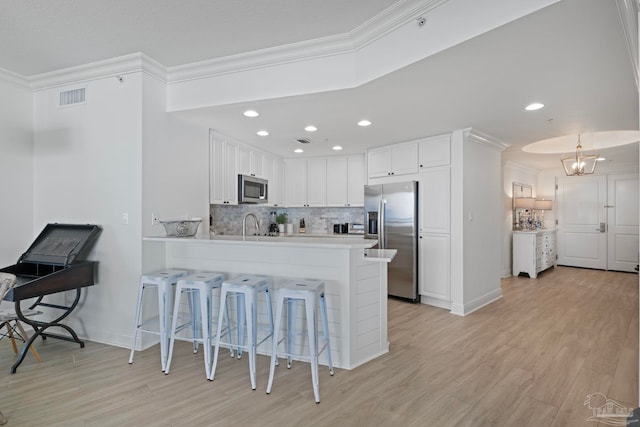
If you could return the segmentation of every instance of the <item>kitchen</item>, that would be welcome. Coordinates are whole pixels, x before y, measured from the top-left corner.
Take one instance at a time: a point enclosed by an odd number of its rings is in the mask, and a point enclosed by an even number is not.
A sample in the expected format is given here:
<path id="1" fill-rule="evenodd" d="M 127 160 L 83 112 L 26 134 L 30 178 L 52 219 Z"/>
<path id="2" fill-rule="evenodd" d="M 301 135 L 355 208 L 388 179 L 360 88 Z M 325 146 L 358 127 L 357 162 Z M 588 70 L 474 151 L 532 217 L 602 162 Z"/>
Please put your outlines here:
<path id="1" fill-rule="evenodd" d="M 327 71 L 335 69 L 337 58 L 329 59 L 320 68 L 316 62 L 274 66 L 264 72 L 274 72 L 278 67 L 287 68 L 267 85 L 251 85 L 259 71 L 249 70 L 196 81 L 188 78 L 180 79 L 173 74 L 171 84 L 165 84 L 155 62 L 143 55 L 132 55 L 96 65 L 91 72 L 74 69 L 75 76 L 48 76 L 53 82 L 42 81 L 35 92 L 19 78 L 10 74 L 12 84 L 2 83 L 3 100 L 14 100 L 6 107 L 8 120 L 19 129 L 3 128 L 2 133 L 19 141 L 2 161 L 4 170 L 10 171 L 15 188 L 5 193 L 19 208 L 14 212 L 3 212 L 6 223 L 15 224 L 7 233 L 7 244 L 0 252 L 5 264 L 12 263 L 36 230 L 52 218 L 70 222 L 94 222 L 106 225 L 104 233 L 94 255 L 102 261 L 99 284 L 72 321 L 92 340 L 125 347 L 129 345 L 133 306 L 114 302 L 136 300 L 133 284 L 141 272 L 161 267 L 165 259 L 141 242 L 142 237 L 162 232 L 160 225 L 152 225 L 153 213 L 161 218 L 198 217 L 207 218 L 210 211 L 208 179 L 209 165 L 208 127 L 198 124 L 197 109 L 212 102 L 231 112 L 229 105 L 243 101 L 287 97 L 299 92 L 350 86 L 352 81 L 325 84 Z M 452 161 L 459 161 L 460 174 L 451 175 L 452 200 L 451 253 L 457 269 L 451 271 L 451 282 L 460 284 L 452 293 L 460 309 L 489 291 L 470 296 L 477 283 L 485 283 L 485 278 L 475 275 L 476 269 L 487 273 L 489 284 L 499 282 L 499 263 L 483 249 L 491 245 L 500 247 L 505 211 L 500 194 L 484 199 L 485 184 L 478 177 L 493 182 L 500 189 L 501 158 L 490 157 L 487 168 L 474 168 L 475 152 L 461 153 L 466 136 L 462 130 L 452 136 Z M 433 121 L 441 123 L 442 128 L 399 139 L 380 132 L 369 132 L 371 140 L 379 146 L 450 132 L 463 126 L 450 127 L 451 120 L 427 112 Z M 91 101 L 80 107 L 57 108 L 57 87 L 86 86 Z M 423 51 L 424 40 L 414 40 L 411 34 L 403 43 L 403 52 Z M 110 66 L 123 71 L 120 76 L 94 77 Z M 387 71 L 387 64 L 368 69 L 369 76 Z M 456 18 L 448 22 L 458 22 L 458 16 L 471 16 L 472 12 L 456 10 Z M 498 176 L 484 177 L 486 169 Z M 244 142 L 250 140 L 242 135 L 233 135 Z M 359 222 L 341 218 L 335 222 Z M 114 301 L 106 308 L 102 301 Z M 218 125 L 225 126 L 222 115 Z M 206 99 L 214 93 L 216 100 Z"/>

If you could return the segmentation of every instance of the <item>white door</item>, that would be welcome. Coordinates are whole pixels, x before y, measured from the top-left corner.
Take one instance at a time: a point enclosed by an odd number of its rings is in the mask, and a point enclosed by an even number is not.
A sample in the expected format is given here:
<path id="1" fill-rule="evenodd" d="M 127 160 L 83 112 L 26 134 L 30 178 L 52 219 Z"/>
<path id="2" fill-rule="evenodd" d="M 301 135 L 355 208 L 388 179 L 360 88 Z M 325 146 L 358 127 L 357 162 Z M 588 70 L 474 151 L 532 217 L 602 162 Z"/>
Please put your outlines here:
<path id="1" fill-rule="evenodd" d="M 609 175 L 608 180 L 608 201 L 607 206 L 608 228 L 608 270 L 635 272 L 635 268 L 638 264 L 638 252 L 639 212 L 638 208 L 639 200 L 639 183 L 638 174 L 624 174 L 620 175 Z"/>
<path id="2" fill-rule="evenodd" d="M 557 181 L 556 196 L 558 211 L 556 217 L 558 221 L 558 264 L 568 266 L 592 268 L 605 270 L 607 266 L 606 209 L 606 176 L 588 175 L 590 176 L 558 177 Z"/>

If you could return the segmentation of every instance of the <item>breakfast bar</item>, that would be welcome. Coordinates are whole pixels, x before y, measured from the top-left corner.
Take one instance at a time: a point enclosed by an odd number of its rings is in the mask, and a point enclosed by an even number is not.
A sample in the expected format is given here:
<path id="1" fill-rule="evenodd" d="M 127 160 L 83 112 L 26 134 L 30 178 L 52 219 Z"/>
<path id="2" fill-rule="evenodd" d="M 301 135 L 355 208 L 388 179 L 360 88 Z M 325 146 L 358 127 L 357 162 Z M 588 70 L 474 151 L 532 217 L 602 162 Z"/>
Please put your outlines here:
<path id="1" fill-rule="evenodd" d="M 174 268 L 215 271 L 233 277 L 243 274 L 254 274 L 268 276 L 274 289 L 289 279 L 309 279 L 320 280 L 325 283 L 332 360 L 335 368 L 352 369 L 387 352 L 389 347 L 387 336 L 387 264 L 396 255 L 394 250 L 380 250 L 372 249 L 378 242 L 361 238 L 295 237 L 197 235 L 193 237 L 144 237 L 145 252 L 153 259 L 153 268 Z M 259 327 L 268 325 L 266 312 L 259 312 Z M 258 353 L 269 354 L 269 347 L 265 345 L 258 348 Z M 324 353 L 319 360 L 322 365 L 327 363 Z"/>

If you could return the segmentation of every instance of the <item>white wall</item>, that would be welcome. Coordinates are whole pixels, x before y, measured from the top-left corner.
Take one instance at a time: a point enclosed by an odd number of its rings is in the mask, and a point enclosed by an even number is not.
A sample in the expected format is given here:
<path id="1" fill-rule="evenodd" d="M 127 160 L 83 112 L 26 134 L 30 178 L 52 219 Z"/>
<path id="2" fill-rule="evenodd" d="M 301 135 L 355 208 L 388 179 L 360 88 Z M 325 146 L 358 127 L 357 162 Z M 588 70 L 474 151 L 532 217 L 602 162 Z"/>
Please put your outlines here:
<path id="1" fill-rule="evenodd" d="M 475 141 L 472 137 L 468 137 L 463 145 L 464 181 L 463 197 L 464 205 L 463 211 L 464 231 L 463 241 L 464 271 L 464 306 L 465 314 L 478 308 L 502 296 L 500 284 L 501 244 L 502 238 L 498 231 L 502 222 L 502 200 L 500 188 L 501 176 L 501 150 Z"/>
<path id="2" fill-rule="evenodd" d="M 48 222 L 101 224 L 103 231 L 89 257 L 100 262 L 96 286 L 84 288 L 81 303 L 68 322 L 80 336 L 99 342 L 128 345 L 133 323 L 132 309 L 141 261 L 141 166 L 142 162 L 141 127 L 141 72 L 126 75 L 121 83 L 116 77 L 106 77 L 71 86 L 41 90 L 34 92 L 34 188 L 33 229 L 40 230 Z M 87 92 L 87 104 L 64 107 L 57 107 L 58 92 L 85 85 Z M 123 218 L 123 214 L 128 214 L 128 224 Z"/>
<path id="3" fill-rule="evenodd" d="M 2 240 L 0 247 L 0 266 L 3 267 L 14 264 L 22 253 L 26 250 L 33 239 L 34 233 L 32 223 L 33 207 L 32 120 L 32 94 L 30 89 L 19 82 L 13 81 L 13 77 L 0 72 L 0 198 L 2 206 L 0 210 L 0 233 Z"/>
<path id="4" fill-rule="evenodd" d="M 468 129 L 454 131 L 452 135 L 451 204 L 451 313 L 459 315 L 465 315 L 502 296 L 500 284 L 501 233 L 497 233 L 503 220 L 500 185 L 501 179 L 500 154 L 504 146 L 486 136 Z"/>

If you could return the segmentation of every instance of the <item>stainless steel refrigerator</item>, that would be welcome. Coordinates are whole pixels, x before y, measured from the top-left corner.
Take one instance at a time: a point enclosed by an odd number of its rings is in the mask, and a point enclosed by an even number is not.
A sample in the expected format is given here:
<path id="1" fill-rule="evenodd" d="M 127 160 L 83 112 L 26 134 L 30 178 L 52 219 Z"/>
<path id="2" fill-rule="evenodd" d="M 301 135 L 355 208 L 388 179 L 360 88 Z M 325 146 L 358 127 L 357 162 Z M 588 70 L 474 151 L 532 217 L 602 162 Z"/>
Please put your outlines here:
<path id="1" fill-rule="evenodd" d="M 418 286 L 418 185 L 416 181 L 365 186 L 365 238 L 379 240 L 378 249 L 397 249 L 397 254 L 388 267 L 388 291 L 389 295 L 402 298 L 416 302 L 419 301 Z"/>

